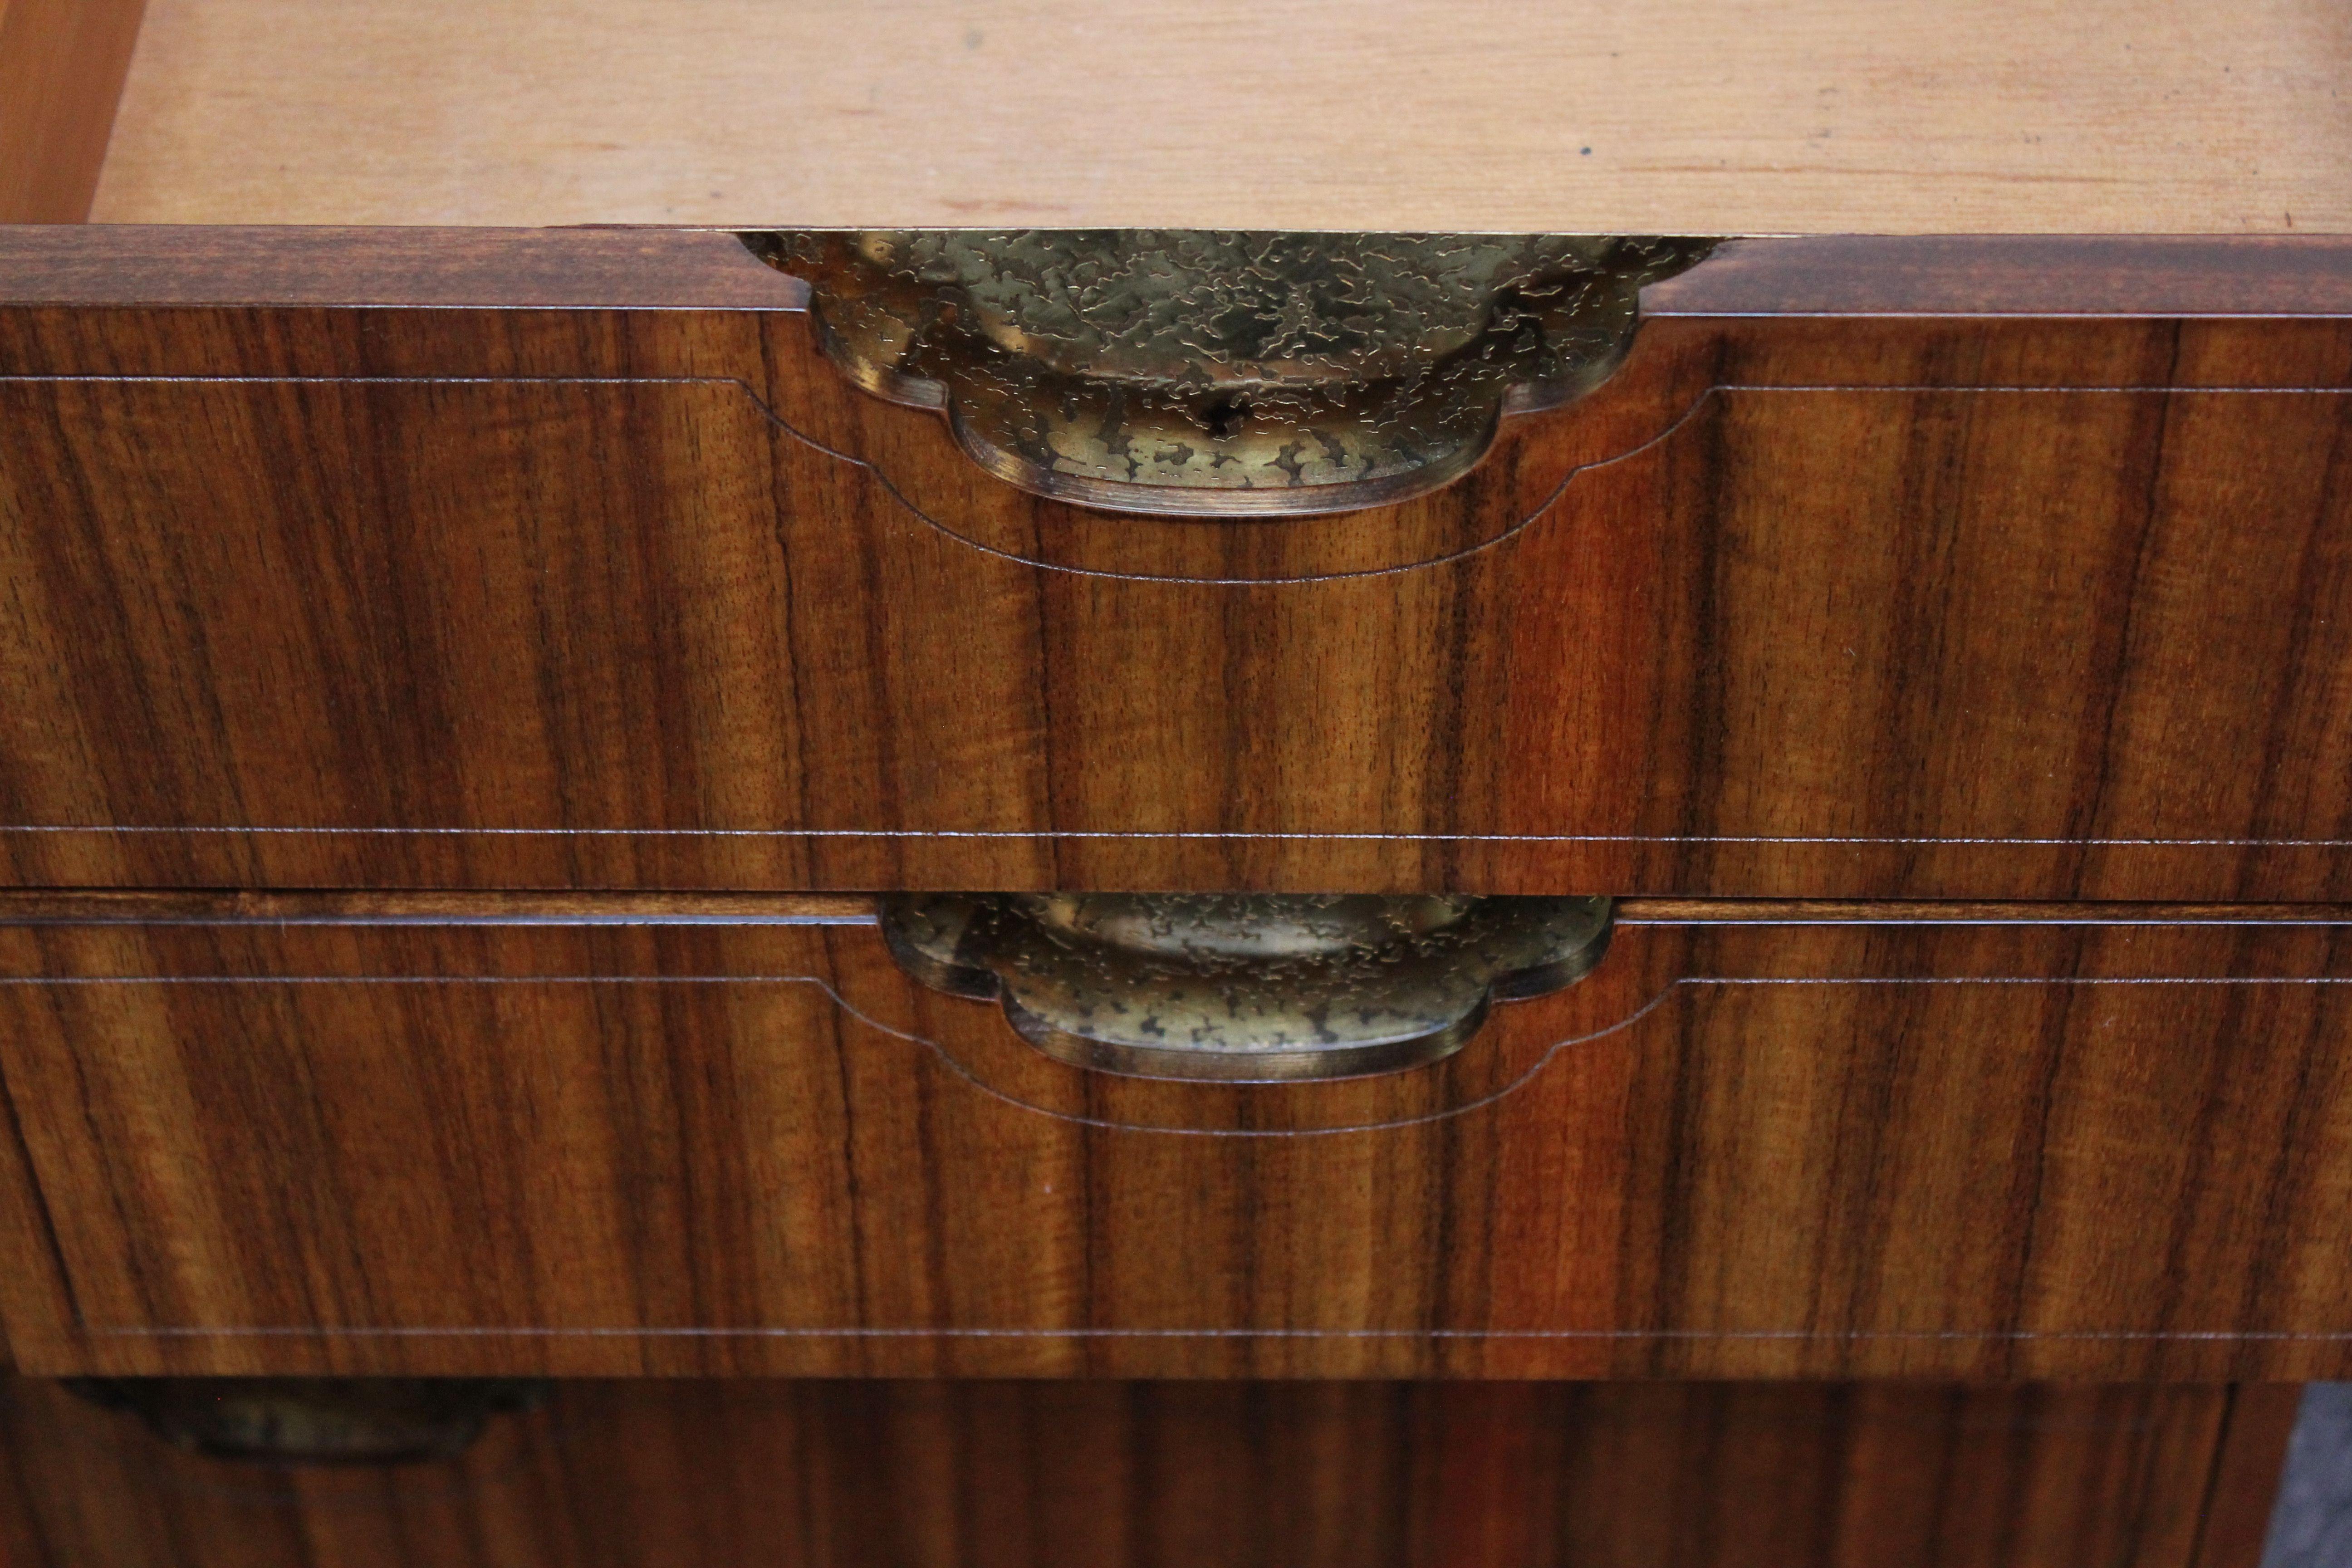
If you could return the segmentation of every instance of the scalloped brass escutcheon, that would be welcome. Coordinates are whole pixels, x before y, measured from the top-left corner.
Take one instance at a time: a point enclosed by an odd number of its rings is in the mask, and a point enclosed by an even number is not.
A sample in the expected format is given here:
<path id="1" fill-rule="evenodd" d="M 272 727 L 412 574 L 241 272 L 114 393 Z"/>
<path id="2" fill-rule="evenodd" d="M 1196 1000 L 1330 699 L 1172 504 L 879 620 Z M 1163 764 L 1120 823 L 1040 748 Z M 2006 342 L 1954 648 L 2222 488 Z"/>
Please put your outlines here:
<path id="1" fill-rule="evenodd" d="M 1444 486 L 1479 460 L 1505 415 L 1553 407 L 1591 391 L 1617 367 L 1633 339 L 1640 287 L 1696 263 L 1716 241 L 1676 237 L 1104 230 L 791 230 L 743 234 L 755 255 L 811 285 L 813 311 L 829 357 L 861 387 L 895 402 L 944 411 L 962 448 L 991 473 L 1039 495 L 1106 510 L 1199 515 L 1304 515 L 1389 503 Z"/>
<path id="2" fill-rule="evenodd" d="M 1363 1076 L 1424 1065 L 1455 1052 L 1480 1026 L 1491 1004 L 1549 994 L 1589 973 L 1606 951 L 1612 907 L 1608 898 L 1233 894 L 891 894 L 881 904 L 881 929 L 898 963 L 923 984 L 958 996 L 999 1000 L 1011 1025 L 1041 1051 L 1075 1065 L 1141 1077 L 1263 1082 Z"/>

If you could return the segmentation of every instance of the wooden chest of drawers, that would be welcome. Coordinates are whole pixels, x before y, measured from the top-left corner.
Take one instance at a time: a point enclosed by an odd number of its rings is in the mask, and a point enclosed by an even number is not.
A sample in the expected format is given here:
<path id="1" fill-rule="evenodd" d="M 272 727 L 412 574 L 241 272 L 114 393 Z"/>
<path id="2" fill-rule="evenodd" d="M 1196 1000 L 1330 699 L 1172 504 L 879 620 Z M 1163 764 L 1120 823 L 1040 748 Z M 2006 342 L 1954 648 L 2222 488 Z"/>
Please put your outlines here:
<path id="1" fill-rule="evenodd" d="M 2189 1384 L 2352 1377 L 2352 128 L 2341 108 L 2352 38 L 2316 0 L 2201 13 L 2095 4 L 2053 17 L 1990 0 L 1861 25 L 1811 6 L 1769 27 L 1711 0 L 1644 18 L 1402 5 L 1303 50 L 1281 93 L 1137 38 L 1322 36 L 1329 18 L 1284 6 L 1094 17 L 1057 5 L 886 8 L 592 5 L 323 3 L 4 0 L 0 26 L 0 1341 L 21 1373 L 57 1375 L 2085 1380 Z M 1136 1078 L 1049 1058 L 1006 973 L 957 989 L 877 926 L 877 895 L 1048 892 L 1219 900 L 1242 925 L 1295 895 L 1617 900 L 1589 977 L 1474 986 L 1442 1060 L 1376 1076 L 1245 1084 Z M 2263 1468 L 2278 1404 L 2237 1449 L 2183 1415 L 2179 1474 Z"/>

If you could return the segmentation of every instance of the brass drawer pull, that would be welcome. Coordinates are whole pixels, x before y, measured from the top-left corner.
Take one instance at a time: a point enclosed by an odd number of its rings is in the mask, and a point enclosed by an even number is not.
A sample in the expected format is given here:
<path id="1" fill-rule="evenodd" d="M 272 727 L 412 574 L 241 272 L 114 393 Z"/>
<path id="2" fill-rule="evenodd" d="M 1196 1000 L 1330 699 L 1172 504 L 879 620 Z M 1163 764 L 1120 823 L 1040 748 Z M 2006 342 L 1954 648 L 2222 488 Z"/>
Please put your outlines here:
<path id="1" fill-rule="evenodd" d="M 1655 237 L 1262 233 L 1138 230 L 798 231 L 745 234 L 753 253 L 807 282 L 826 353 L 857 385 L 894 402 L 944 411 L 964 451 L 998 478 L 1048 498 L 1113 510 L 1202 515 L 1305 515 L 1391 503 L 1446 484 L 1483 457 L 1503 415 L 1553 407 L 1591 390 L 1615 370 L 1633 338 L 1640 287 L 1694 264 L 1714 241 Z"/>
<path id="2" fill-rule="evenodd" d="M 1075 1065 L 1143 1077 L 1246 1082 L 1350 1077 L 1421 1066 L 1452 1054 L 1476 1031 L 1490 1003 L 1551 993 L 1591 971 L 1607 946 L 1612 902 L 1606 898 L 1252 894 L 891 894 L 881 904 L 881 927 L 896 959 L 924 984 L 960 996 L 999 999 L 1013 1027 L 1045 1053 Z"/>

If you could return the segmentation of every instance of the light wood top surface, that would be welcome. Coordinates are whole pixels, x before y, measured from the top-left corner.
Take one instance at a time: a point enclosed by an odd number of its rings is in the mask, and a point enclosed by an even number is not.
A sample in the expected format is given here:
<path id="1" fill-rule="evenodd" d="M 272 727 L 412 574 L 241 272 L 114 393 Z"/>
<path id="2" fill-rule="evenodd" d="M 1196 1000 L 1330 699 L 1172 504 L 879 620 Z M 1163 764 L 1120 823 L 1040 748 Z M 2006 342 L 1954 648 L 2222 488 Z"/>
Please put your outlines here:
<path id="1" fill-rule="evenodd" d="M 2322 232 L 2352 230 L 2352 11 L 2339 0 L 1843 0 L 1542 4 L 1530 0 L 1215 0 L 1122 5 L 1044 0 L 151 0 L 93 216 L 112 222 L 1239 226 L 1699 233 L 1952 232 Z"/>

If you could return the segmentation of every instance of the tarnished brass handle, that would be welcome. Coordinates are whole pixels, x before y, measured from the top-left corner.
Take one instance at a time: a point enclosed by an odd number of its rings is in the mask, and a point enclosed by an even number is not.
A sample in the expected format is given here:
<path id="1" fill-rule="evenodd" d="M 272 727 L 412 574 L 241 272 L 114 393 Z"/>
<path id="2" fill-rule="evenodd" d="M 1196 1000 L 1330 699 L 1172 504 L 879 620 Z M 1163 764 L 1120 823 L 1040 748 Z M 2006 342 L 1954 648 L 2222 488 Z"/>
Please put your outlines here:
<path id="1" fill-rule="evenodd" d="M 1583 976 L 1600 961 L 1608 942 L 1611 905 L 1607 898 L 1331 895 L 971 894 L 889 895 L 881 905 L 881 927 L 898 962 L 922 983 L 955 995 L 1000 1000 L 1012 1026 L 1044 1052 L 1075 1065 L 1143 1077 L 1254 1082 L 1351 1077 L 1425 1065 L 1456 1051 L 1478 1028 L 1491 1002 L 1542 995 Z"/>
<path id="2" fill-rule="evenodd" d="M 1444 485 L 1479 460 L 1504 415 L 1554 406 L 1596 387 L 1621 362 L 1635 332 L 1639 288 L 1704 258 L 1711 240 L 1645 237 L 1087 230 L 796 231 L 745 233 L 753 253 L 811 285 L 811 304 L 827 354 L 857 385 L 891 401 L 943 411 L 966 454 L 1000 479 L 1053 499 L 1113 510 L 1197 516 L 1314 514 L 1391 503 Z"/>

